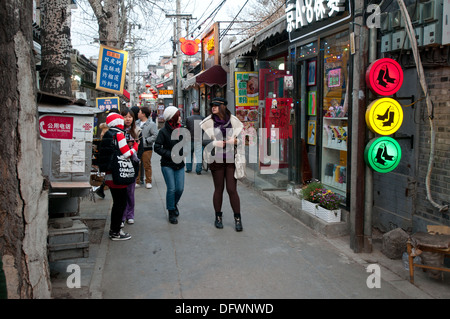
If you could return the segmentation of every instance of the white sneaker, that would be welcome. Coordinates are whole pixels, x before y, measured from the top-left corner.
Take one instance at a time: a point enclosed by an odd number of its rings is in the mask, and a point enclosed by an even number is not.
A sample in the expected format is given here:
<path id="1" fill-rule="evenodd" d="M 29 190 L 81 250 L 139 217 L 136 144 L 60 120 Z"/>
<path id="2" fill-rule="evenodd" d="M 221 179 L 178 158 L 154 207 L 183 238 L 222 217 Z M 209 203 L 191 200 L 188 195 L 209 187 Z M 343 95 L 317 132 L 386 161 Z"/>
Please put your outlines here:
<path id="1" fill-rule="evenodd" d="M 123 220 L 121 223 L 121 224 L 120 228 L 124 228 L 125 224 Z"/>
<path id="2" fill-rule="evenodd" d="M 152 188 L 152 184 L 151 183 L 147 183 L 146 186 L 147 189 L 151 189 Z"/>
<path id="3" fill-rule="evenodd" d="M 140 187 L 140 183 L 139 185 L 137 182 L 135 187 L 138 188 Z"/>
<path id="4" fill-rule="evenodd" d="M 134 219 L 128 219 L 127 222 L 129 224 L 134 224 Z"/>

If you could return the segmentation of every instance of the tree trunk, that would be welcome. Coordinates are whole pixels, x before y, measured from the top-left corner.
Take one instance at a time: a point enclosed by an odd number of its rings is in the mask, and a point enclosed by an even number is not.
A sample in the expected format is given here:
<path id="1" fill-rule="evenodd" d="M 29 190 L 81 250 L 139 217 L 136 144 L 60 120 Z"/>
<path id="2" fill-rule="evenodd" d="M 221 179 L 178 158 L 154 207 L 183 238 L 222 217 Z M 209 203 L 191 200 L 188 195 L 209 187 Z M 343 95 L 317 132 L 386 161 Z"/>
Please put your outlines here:
<path id="1" fill-rule="evenodd" d="M 38 116 L 36 100 L 36 78 L 32 40 L 32 0 L 1 0 L 0 5 L 0 14 L 2 22 L 0 26 L 0 84 L 0 98 L 3 110 L 0 114 L 2 126 L 0 130 L 0 172 L 2 180 L 0 186 L 0 251 L 7 283 L 8 298 L 50 298 L 51 287 L 47 257 L 48 208 L 48 192 L 43 190 L 42 163 L 41 145 L 38 133 Z"/>
<path id="2" fill-rule="evenodd" d="M 125 44 L 127 29 L 127 13 L 128 9 L 123 0 L 88 0 L 91 6 L 97 19 L 99 27 L 99 39 L 100 43 L 118 49 L 123 49 Z"/>
<path id="3" fill-rule="evenodd" d="M 42 68 L 40 73 L 41 77 L 41 91 L 64 96 L 72 98 L 71 85 L 72 68 L 71 61 L 70 19 L 70 9 L 67 0 L 42 0 L 41 3 L 42 30 L 41 34 Z"/>

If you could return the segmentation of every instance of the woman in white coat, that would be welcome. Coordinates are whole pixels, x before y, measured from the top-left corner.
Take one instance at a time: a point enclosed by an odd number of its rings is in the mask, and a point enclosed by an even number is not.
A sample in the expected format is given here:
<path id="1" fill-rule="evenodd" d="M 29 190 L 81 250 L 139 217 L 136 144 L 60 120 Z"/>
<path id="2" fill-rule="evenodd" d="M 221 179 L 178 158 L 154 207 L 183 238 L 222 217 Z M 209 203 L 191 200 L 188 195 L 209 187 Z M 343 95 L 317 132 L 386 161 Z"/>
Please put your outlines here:
<path id="1" fill-rule="evenodd" d="M 213 178 L 214 185 L 213 204 L 215 211 L 215 227 L 220 229 L 223 228 L 222 217 L 222 210 L 223 194 L 226 184 L 226 188 L 234 215 L 235 225 L 235 231 L 243 231 L 241 218 L 240 199 L 237 190 L 237 180 L 235 176 L 236 170 L 235 160 L 236 146 L 241 143 L 240 138 L 240 134 L 243 128 L 242 122 L 227 109 L 227 101 L 222 98 L 213 98 L 211 105 L 211 110 L 212 114 L 204 119 L 200 124 L 201 127 L 209 139 L 204 139 L 203 144 L 206 145 L 204 157 L 208 162 Z"/>

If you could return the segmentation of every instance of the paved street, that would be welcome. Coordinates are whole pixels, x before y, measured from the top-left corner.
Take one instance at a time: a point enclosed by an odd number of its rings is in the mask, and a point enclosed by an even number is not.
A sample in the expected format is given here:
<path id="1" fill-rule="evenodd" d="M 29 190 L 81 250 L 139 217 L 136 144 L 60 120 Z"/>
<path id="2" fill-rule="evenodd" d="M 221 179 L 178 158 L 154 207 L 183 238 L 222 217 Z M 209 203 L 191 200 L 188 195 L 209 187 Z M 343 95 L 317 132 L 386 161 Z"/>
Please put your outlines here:
<path id="1" fill-rule="evenodd" d="M 168 224 L 165 207 L 165 186 L 159 166 L 159 155 L 153 157 L 153 189 L 136 188 L 136 216 L 134 225 L 126 225 L 125 230 L 133 236 L 131 240 L 122 242 L 106 241 L 107 252 L 99 291 L 103 298 L 175 298 L 190 299 L 229 298 L 238 299 L 245 298 L 270 299 L 309 298 L 425 298 L 430 297 L 407 282 L 400 285 L 392 284 L 390 275 L 381 273 L 381 288 L 368 289 L 366 282 L 369 275 L 363 263 L 354 260 L 340 251 L 324 237 L 305 226 L 251 189 L 240 183 L 238 187 L 240 193 L 244 231 L 239 233 L 235 231 L 233 217 L 227 194 L 224 198 L 224 229 L 216 229 L 213 224 L 214 216 L 212 205 L 213 182 L 210 172 L 199 176 L 194 173 L 186 174 L 185 191 L 179 206 L 180 213 L 178 225 Z"/>
<path id="2" fill-rule="evenodd" d="M 81 217 L 86 218 L 108 217 L 101 242 L 90 246 L 90 257 L 58 262 L 62 273 L 68 263 L 80 263 L 82 270 L 82 289 L 89 289 L 84 298 L 103 299 L 127 298 L 146 299 L 305 299 L 316 298 L 337 299 L 358 298 L 362 299 L 423 298 L 450 298 L 448 279 L 444 282 L 429 279 L 420 271 L 416 270 L 416 286 L 408 282 L 408 271 L 404 270 L 401 260 L 390 260 L 378 251 L 368 254 L 355 254 L 350 250 L 347 237 L 330 239 L 309 228 L 251 188 L 239 182 L 238 189 L 241 201 L 244 231 L 239 233 L 235 231 L 232 211 L 226 193 L 224 197 L 224 229 L 214 228 L 214 212 L 212 206 L 213 183 L 211 173 L 203 173 L 200 177 L 194 173 L 186 174 L 185 191 L 179 205 L 180 215 L 176 226 L 168 222 L 165 207 L 165 186 L 159 165 L 159 155 L 153 155 L 153 188 L 149 190 L 142 187 L 136 189 L 135 225 L 125 225 L 125 230 L 133 236 L 131 240 L 120 242 L 109 241 L 108 236 L 111 198 L 108 190 L 105 199 L 96 198 L 95 202 L 84 199 L 81 204 Z M 370 264 L 377 264 L 381 270 L 381 288 L 369 289 L 366 283 L 369 274 L 365 268 Z M 54 287 L 62 287 L 66 283 L 60 280 Z"/>

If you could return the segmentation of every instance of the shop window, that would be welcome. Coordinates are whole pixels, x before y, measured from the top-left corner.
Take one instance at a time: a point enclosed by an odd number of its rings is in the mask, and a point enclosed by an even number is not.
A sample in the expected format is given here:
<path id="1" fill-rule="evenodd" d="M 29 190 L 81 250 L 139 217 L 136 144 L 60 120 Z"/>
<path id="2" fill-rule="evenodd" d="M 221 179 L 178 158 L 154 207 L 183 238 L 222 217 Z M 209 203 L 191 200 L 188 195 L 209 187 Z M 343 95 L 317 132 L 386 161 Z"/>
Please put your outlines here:
<path id="1" fill-rule="evenodd" d="M 323 76 L 322 107 L 320 116 L 322 116 L 322 156 L 321 179 L 325 186 L 335 192 L 345 197 L 347 188 L 348 126 L 348 112 L 349 96 L 348 92 L 349 56 L 349 47 L 348 32 L 345 32 L 325 38 L 321 48 L 324 52 L 323 67 Z"/>

